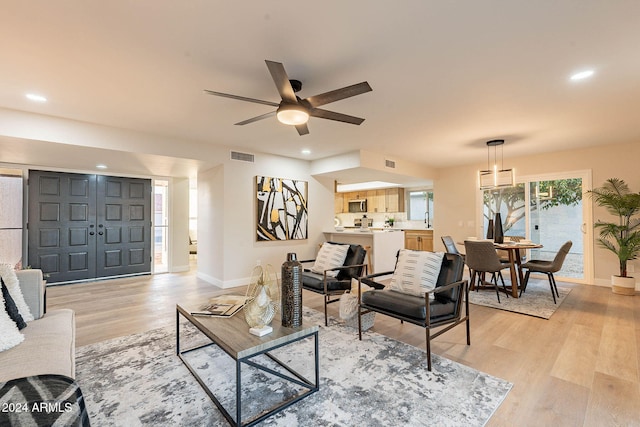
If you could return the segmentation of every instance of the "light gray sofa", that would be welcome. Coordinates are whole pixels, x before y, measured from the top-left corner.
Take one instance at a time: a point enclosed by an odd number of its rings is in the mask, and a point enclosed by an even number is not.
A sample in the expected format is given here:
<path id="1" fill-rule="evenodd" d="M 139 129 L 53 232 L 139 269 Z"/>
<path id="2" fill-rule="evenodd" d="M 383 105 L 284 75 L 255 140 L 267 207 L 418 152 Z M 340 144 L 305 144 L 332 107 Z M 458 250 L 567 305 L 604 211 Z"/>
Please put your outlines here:
<path id="1" fill-rule="evenodd" d="M 21 330 L 25 338 L 23 342 L 8 350 L 0 352 L 0 383 L 17 378 L 46 374 L 57 374 L 75 378 L 75 318 L 74 311 L 67 309 L 58 309 L 45 312 L 45 287 L 41 270 L 35 269 L 27 269 L 16 272 L 23 295 L 35 319 L 28 323 L 27 327 Z"/>

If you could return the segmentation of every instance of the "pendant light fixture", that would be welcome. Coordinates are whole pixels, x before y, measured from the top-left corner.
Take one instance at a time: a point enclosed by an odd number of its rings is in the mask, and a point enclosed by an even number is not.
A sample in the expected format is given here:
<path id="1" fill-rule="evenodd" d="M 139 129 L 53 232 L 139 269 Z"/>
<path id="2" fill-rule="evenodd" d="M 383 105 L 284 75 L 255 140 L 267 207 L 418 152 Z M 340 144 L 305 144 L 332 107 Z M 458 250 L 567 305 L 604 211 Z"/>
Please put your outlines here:
<path id="1" fill-rule="evenodd" d="M 504 169 L 503 154 L 504 139 L 495 139 L 487 142 L 487 170 L 483 170 L 479 171 L 479 186 L 481 190 L 491 189 L 493 188 L 515 186 L 515 177 L 513 169 Z M 493 146 L 493 164 L 491 164 L 491 149 Z M 500 152 L 500 166 L 498 166 L 498 147 Z"/>

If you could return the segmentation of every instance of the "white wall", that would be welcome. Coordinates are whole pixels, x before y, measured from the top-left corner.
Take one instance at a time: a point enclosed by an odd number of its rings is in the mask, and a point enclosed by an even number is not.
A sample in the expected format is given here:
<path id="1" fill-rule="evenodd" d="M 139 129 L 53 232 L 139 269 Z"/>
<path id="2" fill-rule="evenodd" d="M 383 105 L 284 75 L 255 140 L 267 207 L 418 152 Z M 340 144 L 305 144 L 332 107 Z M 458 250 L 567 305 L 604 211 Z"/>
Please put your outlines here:
<path id="1" fill-rule="evenodd" d="M 310 175 L 310 162 L 262 154 L 257 154 L 254 163 L 228 160 L 217 168 L 198 174 L 198 216 L 198 277 L 225 288 L 248 284 L 252 270 L 258 261 L 263 265 L 271 264 L 278 275 L 288 252 L 296 252 L 299 259 L 310 259 L 315 257 L 318 244 L 324 240 L 322 230 L 333 227 L 333 181 L 325 178 L 318 180 Z M 307 240 L 272 241 L 256 241 L 256 179 L 259 175 L 308 181 L 308 191 L 309 227 Z"/>
<path id="2" fill-rule="evenodd" d="M 169 187 L 169 199 L 170 203 L 169 208 L 170 212 L 169 217 L 169 272 L 175 272 L 187 271 L 190 269 L 189 260 L 189 178 L 173 178 Z"/>
<path id="3" fill-rule="evenodd" d="M 198 174 L 198 259 L 197 276 L 217 286 L 223 287 L 224 271 L 224 250 L 225 246 L 224 237 L 225 218 L 224 213 L 225 198 L 224 179 L 224 166 L 222 165 Z"/>
<path id="4" fill-rule="evenodd" d="M 633 192 L 640 192 L 640 143 L 607 145 L 584 149 L 544 154 L 519 158 L 504 157 L 505 166 L 515 168 L 516 176 L 541 174 L 591 169 L 593 186 L 600 186 L 608 178 L 615 177 L 626 180 Z M 477 206 L 477 171 L 486 168 L 486 163 L 441 169 L 434 184 L 435 212 L 434 237 L 434 248 L 442 250 L 442 245 L 440 239 L 442 235 L 451 235 L 457 241 L 462 240 L 466 237 L 478 235 L 479 222 Z M 614 254 L 595 245 L 592 263 L 594 264 L 595 284 L 606 285 L 610 284 L 610 276 L 618 273 L 618 261 Z M 612 220 L 611 216 L 602 208 L 594 207 L 593 219 Z M 640 278 L 640 262 L 636 260 L 631 262 L 637 272 L 636 276 Z M 584 202 L 591 203 L 586 197 Z"/>

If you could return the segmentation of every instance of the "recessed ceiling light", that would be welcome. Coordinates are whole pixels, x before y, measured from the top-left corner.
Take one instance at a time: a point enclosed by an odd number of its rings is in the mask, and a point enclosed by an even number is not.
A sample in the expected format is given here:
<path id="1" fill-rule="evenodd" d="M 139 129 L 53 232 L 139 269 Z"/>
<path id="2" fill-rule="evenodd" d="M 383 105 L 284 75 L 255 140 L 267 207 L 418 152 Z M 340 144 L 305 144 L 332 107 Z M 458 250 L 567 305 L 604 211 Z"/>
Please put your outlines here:
<path id="1" fill-rule="evenodd" d="M 570 78 L 570 80 L 574 81 L 581 80 L 588 78 L 594 75 L 594 70 L 586 70 L 573 74 Z"/>
<path id="2" fill-rule="evenodd" d="M 26 96 L 29 100 L 37 102 L 46 102 L 47 100 L 47 98 L 41 95 L 30 93 L 26 94 Z"/>
<path id="3" fill-rule="evenodd" d="M 97 163 L 96 168 L 101 169 L 107 169 L 107 165 L 102 164 L 98 164 Z"/>
<path id="4" fill-rule="evenodd" d="M 301 152 L 302 154 L 307 155 L 311 154 L 311 150 L 307 149 L 302 149 Z"/>

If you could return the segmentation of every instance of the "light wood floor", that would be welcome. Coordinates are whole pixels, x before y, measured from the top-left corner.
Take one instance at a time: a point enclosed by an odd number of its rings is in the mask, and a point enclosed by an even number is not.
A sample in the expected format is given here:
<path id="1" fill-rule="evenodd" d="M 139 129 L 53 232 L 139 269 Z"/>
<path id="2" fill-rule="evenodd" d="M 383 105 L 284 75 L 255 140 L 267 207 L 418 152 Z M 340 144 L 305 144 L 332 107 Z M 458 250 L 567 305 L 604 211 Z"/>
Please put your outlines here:
<path id="1" fill-rule="evenodd" d="M 471 346 L 466 346 L 464 326 L 459 326 L 435 340 L 433 352 L 463 364 L 512 382 L 514 387 L 487 426 L 640 426 L 640 296 L 630 297 L 613 295 L 608 288 L 564 283 L 573 289 L 557 312 L 548 320 L 471 305 Z M 198 302 L 214 295 L 227 292 L 196 278 L 193 271 L 188 273 L 147 276 L 47 288 L 48 309 L 66 307 L 76 310 L 78 346 L 174 324 L 176 302 Z M 373 330 L 424 349 L 424 329 L 378 315 Z M 322 297 L 305 291 L 303 301 L 306 306 L 322 311 Z M 338 315 L 337 303 L 330 306 L 330 314 Z"/>

